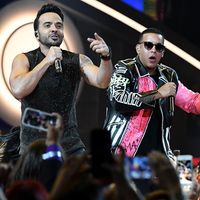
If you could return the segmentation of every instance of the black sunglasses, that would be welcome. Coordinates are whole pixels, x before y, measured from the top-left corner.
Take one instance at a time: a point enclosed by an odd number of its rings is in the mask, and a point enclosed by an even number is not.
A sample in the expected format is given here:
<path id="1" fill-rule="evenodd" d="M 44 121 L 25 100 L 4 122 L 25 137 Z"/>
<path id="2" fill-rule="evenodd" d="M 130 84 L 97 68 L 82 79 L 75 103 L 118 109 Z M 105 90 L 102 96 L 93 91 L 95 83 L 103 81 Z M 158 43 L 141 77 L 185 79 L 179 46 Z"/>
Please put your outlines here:
<path id="1" fill-rule="evenodd" d="M 143 43 L 145 48 L 148 50 L 150 50 L 155 46 L 156 51 L 161 53 L 165 50 L 165 46 L 160 43 L 154 44 L 151 42 L 146 41 L 138 43 L 141 44 Z"/>

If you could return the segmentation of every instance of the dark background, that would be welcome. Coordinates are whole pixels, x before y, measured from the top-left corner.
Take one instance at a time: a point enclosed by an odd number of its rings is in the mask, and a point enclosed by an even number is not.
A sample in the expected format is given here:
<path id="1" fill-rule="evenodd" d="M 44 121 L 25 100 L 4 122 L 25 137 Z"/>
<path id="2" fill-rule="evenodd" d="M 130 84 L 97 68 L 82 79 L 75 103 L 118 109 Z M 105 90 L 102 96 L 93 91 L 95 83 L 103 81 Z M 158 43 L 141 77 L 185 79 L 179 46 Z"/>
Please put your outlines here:
<path id="1" fill-rule="evenodd" d="M 197 23 L 200 18 L 198 8 L 198 1 L 192 0 L 188 1 L 182 0 L 163 1 L 162 7 L 165 6 L 165 11 L 159 19 L 154 20 L 147 15 L 133 9 L 117 0 L 104 1 L 104 2 L 121 12 L 141 23 L 147 27 L 156 27 L 162 30 L 168 40 L 175 43 L 200 60 L 200 39 L 199 41 L 200 30 Z M 135 52 L 134 47 L 138 37 L 138 32 L 135 31 L 97 10 L 77 0 L 60 0 L 59 2 L 65 4 L 69 9 L 65 10 L 67 15 L 69 16 L 79 31 L 83 43 L 85 54 L 91 58 L 95 64 L 99 64 L 99 57 L 89 49 L 87 39 L 88 36 L 93 36 L 94 31 L 95 32 L 99 33 L 112 48 L 113 54 L 113 63 L 116 63 L 118 60 L 135 56 Z M 85 84 L 79 100 L 77 104 L 77 114 L 79 125 L 80 133 L 86 145 L 88 146 L 88 137 L 90 132 L 93 128 L 102 127 L 105 115 L 106 95 L 106 91 L 94 88 Z M 175 108 L 175 116 L 171 136 L 171 144 L 173 149 L 180 149 L 182 154 L 191 154 L 195 156 L 200 156 L 198 141 L 200 141 L 200 120 L 199 116 L 195 116 L 184 112 L 178 108 Z M 177 72 L 181 81 L 189 88 L 200 93 L 200 80 L 199 82 L 200 72 L 198 70 L 169 51 L 167 50 L 164 58 L 162 62 L 167 65 L 173 67 Z M 12 2 L 7 0 L 0 0 L 0 8 Z M 1 129 L 6 129 L 10 126 L 1 121 Z M 159 12 L 164 11 L 161 8 Z"/>

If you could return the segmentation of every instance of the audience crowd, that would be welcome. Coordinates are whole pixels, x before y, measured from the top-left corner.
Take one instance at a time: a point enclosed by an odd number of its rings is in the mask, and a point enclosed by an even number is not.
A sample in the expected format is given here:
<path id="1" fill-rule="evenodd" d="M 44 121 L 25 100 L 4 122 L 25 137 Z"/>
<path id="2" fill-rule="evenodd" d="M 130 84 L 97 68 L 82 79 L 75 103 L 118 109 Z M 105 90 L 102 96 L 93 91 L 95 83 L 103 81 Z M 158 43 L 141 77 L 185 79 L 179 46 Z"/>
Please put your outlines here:
<path id="1" fill-rule="evenodd" d="M 77 155 L 73 155 L 66 157 L 64 152 L 58 141 L 63 131 L 63 125 L 61 116 L 55 113 L 58 119 L 55 126 L 49 124 L 46 140 L 37 140 L 30 144 L 26 152 L 20 155 L 17 147 L 18 141 L 16 135 L 18 135 L 18 129 L 12 129 L 12 134 L 6 142 L 1 141 L 0 151 L 1 155 L 0 172 L 0 200 L 73 200 L 77 199 L 90 200 L 176 200 L 182 200 L 186 199 L 193 200 L 200 200 L 200 167 L 199 162 L 194 166 L 192 180 L 186 189 L 182 186 L 177 169 L 177 165 L 172 164 L 165 155 L 157 151 L 149 152 L 148 157 L 149 164 L 151 171 L 151 178 L 136 179 L 132 177 L 130 171 L 131 167 L 127 165 L 126 158 L 122 148 L 122 154 L 113 156 L 113 160 L 108 162 L 105 158 L 103 163 L 99 162 L 99 173 L 102 169 L 110 173 L 102 173 L 99 177 L 94 173 L 92 160 L 97 160 L 92 158 L 93 154 L 90 152 L 85 152 Z M 11 155 L 9 147 L 5 147 L 11 140 L 15 145 L 15 150 Z M 104 149 L 99 150 L 101 153 L 107 155 Z M 1 138 L 4 138 L 6 134 L 1 133 Z M 99 132 L 105 133 L 104 130 L 98 129 Z"/>

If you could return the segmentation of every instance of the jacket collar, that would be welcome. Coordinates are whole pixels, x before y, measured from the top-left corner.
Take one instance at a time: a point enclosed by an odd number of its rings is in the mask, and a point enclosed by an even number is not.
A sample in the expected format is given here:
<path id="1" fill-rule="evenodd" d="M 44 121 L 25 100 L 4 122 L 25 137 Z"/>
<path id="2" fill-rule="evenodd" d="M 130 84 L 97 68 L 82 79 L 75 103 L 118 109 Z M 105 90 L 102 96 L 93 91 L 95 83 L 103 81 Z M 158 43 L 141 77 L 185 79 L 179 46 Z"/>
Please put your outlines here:
<path id="1" fill-rule="evenodd" d="M 143 76 L 150 75 L 148 71 L 141 62 L 138 56 L 137 56 L 133 59 L 136 61 L 135 64 L 139 74 L 139 76 Z"/>

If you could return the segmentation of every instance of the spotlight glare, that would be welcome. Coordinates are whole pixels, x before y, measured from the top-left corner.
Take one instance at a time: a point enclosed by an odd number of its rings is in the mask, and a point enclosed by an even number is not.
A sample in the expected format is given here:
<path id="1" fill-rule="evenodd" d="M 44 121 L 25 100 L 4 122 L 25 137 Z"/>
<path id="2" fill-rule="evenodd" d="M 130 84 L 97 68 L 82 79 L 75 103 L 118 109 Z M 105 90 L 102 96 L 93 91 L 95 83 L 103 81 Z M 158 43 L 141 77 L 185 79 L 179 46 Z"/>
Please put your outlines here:
<path id="1" fill-rule="evenodd" d="M 83 2 L 101 11 L 123 23 L 135 30 L 139 32 L 142 32 L 146 27 L 142 25 L 134 20 L 126 16 L 110 7 L 96 0 L 80 0 Z M 200 70 L 200 61 L 177 46 L 169 41 L 165 39 L 165 44 L 166 48 L 184 60 L 193 66 Z"/>

